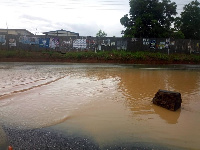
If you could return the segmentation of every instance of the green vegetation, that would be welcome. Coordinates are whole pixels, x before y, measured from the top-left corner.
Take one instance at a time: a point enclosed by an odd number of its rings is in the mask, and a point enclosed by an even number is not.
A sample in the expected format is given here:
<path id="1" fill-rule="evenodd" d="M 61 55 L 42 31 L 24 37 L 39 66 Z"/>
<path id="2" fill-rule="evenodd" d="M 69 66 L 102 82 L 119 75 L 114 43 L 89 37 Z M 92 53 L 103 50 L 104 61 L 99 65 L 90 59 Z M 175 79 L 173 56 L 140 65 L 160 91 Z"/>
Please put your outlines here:
<path id="1" fill-rule="evenodd" d="M 129 16 L 128 14 L 124 15 L 125 16 L 120 19 L 121 24 L 126 28 L 122 33 L 126 37 L 134 37 L 139 38 L 143 37 L 154 38 L 169 38 L 171 33 L 173 32 L 171 28 L 171 26 L 175 19 L 175 15 L 177 14 L 176 9 L 177 6 L 175 2 L 171 2 L 170 0 L 160 0 L 162 1 L 156 0 L 131 0 L 129 1 L 130 7 Z"/>
<path id="2" fill-rule="evenodd" d="M 106 37 L 107 35 L 105 32 L 100 29 L 96 35 L 96 37 Z"/>
<path id="3" fill-rule="evenodd" d="M 12 51 L 0 50 L 0 61 L 47 61 L 52 62 L 56 61 L 67 62 L 87 62 L 91 63 L 96 62 L 100 62 L 105 63 L 103 62 L 122 63 L 146 63 L 150 64 L 152 63 L 157 64 L 164 63 L 168 64 L 169 63 L 200 63 L 200 55 L 188 54 L 171 54 L 169 55 L 164 53 L 154 52 L 149 52 L 139 51 L 135 52 L 125 51 L 121 51 L 115 50 L 111 51 L 107 51 L 89 52 L 91 51 L 83 52 L 85 51 L 79 52 L 70 52 L 62 53 L 54 51 L 24 51 L 20 50 L 16 51 Z"/>
<path id="4" fill-rule="evenodd" d="M 171 2 L 171 0 L 129 0 L 130 9 L 129 14 L 124 15 L 120 20 L 121 24 L 126 28 L 122 32 L 124 37 L 147 38 L 169 38 L 184 39 L 182 38 L 189 39 L 200 39 L 200 30 L 199 26 L 200 22 L 200 3 L 198 0 L 194 0 L 187 4 L 183 8 L 183 12 L 181 12 L 180 17 L 175 17 L 177 14 L 177 6 L 175 2 Z"/>
<path id="5" fill-rule="evenodd" d="M 175 26 L 177 31 L 181 31 L 184 35 L 186 39 L 200 39 L 200 30 L 199 26 L 200 22 L 200 2 L 199 2 L 196 0 L 195 0 L 184 6 L 183 10 L 184 10 L 179 17 L 176 18 Z"/>
<path id="6" fill-rule="evenodd" d="M 32 57 L 30 52 L 21 50 L 13 51 L 15 50 L 0 50 L 0 59 L 3 58 L 17 58 L 15 57 L 20 58 L 28 58 Z"/>

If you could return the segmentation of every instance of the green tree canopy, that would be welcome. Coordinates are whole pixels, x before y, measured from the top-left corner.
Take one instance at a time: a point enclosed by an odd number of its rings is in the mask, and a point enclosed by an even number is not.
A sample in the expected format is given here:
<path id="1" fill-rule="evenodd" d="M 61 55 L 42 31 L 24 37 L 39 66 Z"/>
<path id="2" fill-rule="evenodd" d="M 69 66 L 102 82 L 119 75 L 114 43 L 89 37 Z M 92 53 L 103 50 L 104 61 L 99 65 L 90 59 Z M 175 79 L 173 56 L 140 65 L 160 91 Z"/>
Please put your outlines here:
<path id="1" fill-rule="evenodd" d="M 153 38 L 169 37 L 172 32 L 171 29 L 171 24 L 174 22 L 175 18 L 176 13 L 177 15 L 176 8 L 177 6 L 175 2 L 171 2 L 170 0 L 162 0 L 161 2 L 158 0 L 130 0 L 129 5 L 130 3 L 130 8 L 129 17 L 128 14 L 124 15 L 125 16 L 120 19 L 121 24 L 125 27 L 125 30 L 121 32 L 123 33 L 125 37 L 148 37 L 150 38 L 155 37 Z"/>
<path id="2" fill-rule="evenodd" d="M 184 34 L 180 31 L 175 31 L 171 34 L 170 38 L 177 39 L 184 39 L 185 38 Z"/>
<path id="3" fill-rule="evenodd" d="M 177 17 L 176 21 L 175 26 L 177 30 L 182 32 L 184 35 L 186 39 L 200 39 L 200 2 L 199 2 L 196 0 L 195 0 L 184 6 L 183 11 L 180 16 L 181 17 Z"/>
<path id="4" fill-rule="evenodd" d="M 96 37 L 106 37 L 108 35 L 103 31 L 101 30 L 100 29 L 96 35 Z"/>

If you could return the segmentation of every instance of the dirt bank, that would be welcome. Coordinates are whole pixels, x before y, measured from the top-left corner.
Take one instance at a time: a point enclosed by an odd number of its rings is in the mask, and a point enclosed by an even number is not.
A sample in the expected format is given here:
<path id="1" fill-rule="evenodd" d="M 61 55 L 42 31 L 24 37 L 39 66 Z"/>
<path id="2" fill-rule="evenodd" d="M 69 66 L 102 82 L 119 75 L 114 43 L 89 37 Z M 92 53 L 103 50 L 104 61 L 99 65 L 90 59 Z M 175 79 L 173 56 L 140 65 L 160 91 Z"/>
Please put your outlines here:
<path id="1" fill-rule="evenodd" d="M 102 59 L 95 59 L 97 58 L 91 59 L 64 59 L 46 58 L 13 58 L 0 58 L 0 62 L 61 62 L 78 63 L 111 63 L 128 64 L 200 64 L 200 62 L 188 61 L 176 61 L 158 60 L 130 60 L 112 59 L 108 60 Z"/>

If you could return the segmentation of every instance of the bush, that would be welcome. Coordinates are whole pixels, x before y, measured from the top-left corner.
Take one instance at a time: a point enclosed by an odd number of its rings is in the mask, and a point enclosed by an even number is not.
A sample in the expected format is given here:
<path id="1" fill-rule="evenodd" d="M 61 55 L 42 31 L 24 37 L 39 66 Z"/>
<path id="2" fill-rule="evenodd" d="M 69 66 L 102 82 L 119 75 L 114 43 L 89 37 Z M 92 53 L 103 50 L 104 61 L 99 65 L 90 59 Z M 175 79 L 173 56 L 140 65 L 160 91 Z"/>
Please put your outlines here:
<path id="1" fill-rule="evenodd" d="M 60 52 L 52 51 L 34 51 L 14 50 L 0 50 L 0 58 L 25 58 L 28 60 L 27 58 L 36 59 L 34 60 L 41 59 L 39 60 L 44 59 L 52 60 L 50 59 L 56 59 L 69 60 L 67 59 L 74 60 L 83 60 L 87 59 L 87 60 L 91 59 L 102 60 L 116 60 L 117 62 L 121 60 L 122 61 L 136 60 L 153 61 L 151 60 L 161 61 L 178 62 L 176 61 L 185 62 L 193 62 L 197 63 L 200 62 L 200 55 L 194 54 L 172 54 L 168 55 L 163 53 L 157 52 L 158 53 L 152 52 L 147 52 L 141 51 L 133 52 L 121 50 L 103 51 L 93 52 L 89 51 L 73 52 L 67 52 L 64 54 Z"/>

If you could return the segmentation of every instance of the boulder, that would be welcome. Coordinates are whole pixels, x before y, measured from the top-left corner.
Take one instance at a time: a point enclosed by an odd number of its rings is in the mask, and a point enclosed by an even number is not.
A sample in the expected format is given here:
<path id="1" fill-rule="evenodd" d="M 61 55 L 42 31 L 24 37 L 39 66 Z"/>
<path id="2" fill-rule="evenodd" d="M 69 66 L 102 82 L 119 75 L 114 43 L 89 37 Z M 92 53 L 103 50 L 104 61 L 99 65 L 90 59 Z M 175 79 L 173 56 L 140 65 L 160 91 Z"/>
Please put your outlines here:
<path id="1" fill-rule="evenodd" d="M 181 107 L 182 100 L 181 98 L 181 94 L 179 92 L 175 92 L 171 91 L 163 90 L 160 89 L 155 95 L 155 96 L 152 101 L 153 103 L 154 104 L 155 104 L 162 107 L 167 109 L 170 110 L 175 111 Z"/>

